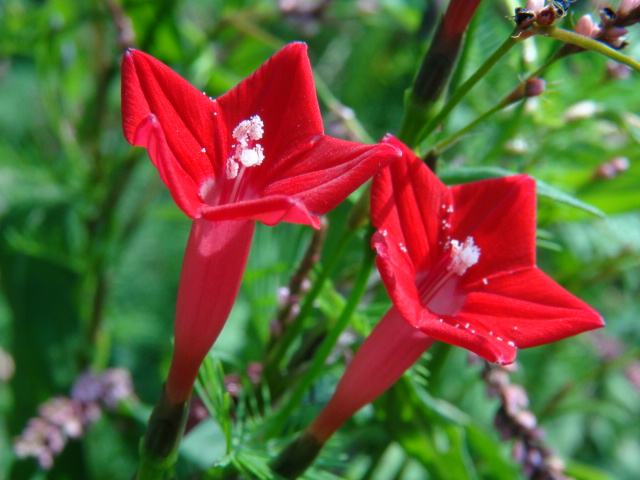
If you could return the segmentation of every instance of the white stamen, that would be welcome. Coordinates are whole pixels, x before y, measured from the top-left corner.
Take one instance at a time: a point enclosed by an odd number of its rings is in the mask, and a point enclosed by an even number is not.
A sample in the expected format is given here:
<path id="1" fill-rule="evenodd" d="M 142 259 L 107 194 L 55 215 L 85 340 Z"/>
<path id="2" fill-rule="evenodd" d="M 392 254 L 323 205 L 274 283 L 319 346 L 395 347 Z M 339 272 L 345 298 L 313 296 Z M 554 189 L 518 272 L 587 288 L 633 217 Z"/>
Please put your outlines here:
<path id="1" fill-rule="evenodd" d="M 447 268 L 460 276 L 462 276 L 468 268 L 474 265 L 478 262 L 480 254 L 480 249 L 474 244 L 473 237 L 467 237 L 463 245 L 455 239 L 450 241 L 452 262 Z"/>
<path id="2" fill-rule="evenodd" d="M 246 142 L 250 139 L 253 140 L 257 140 L 261 139 L 264 133 L 264 123 L 258 115 L 254 115 L 248 120 L 244 120 L 233 130 L 232 136 L 241 143 Z"/>
<path id="3" fill-rule="evenodd" d="M 250 143 L 262 138 L 264 134 L 264 124 L 262 120 L 258 115 L 254 115 L 248 120 L 244 120 L 237 125 L 232 133 L 233 138 L 239 142 L 230 147 L 235 150 L 232 156 L 227 159 L 227 178 L 232 179 L 237 177 L 239 170 L 239 162 L 245 167 L 250 167 L 260 165 L 264 159 L 264 151 L 262 146 L 256 143 L 252 145 Z"/>
<path id="4" fill-rule="evenodd" d="M 204 148 L 201 148 L 201 153 L 206 153 L 206 148 L 202 147 Z"/>
<path id="5" fill-rule="evenodd" d="M 227 158 L 226 173 L 227 178 L 232 179 L 236 178 L 238 174 L 239 169 L 239 165 L 238 164 L 234 159 L 233 157 Z"/>
<path id="6" fill-rule="evenodd" d="M 261 164 L 264 158 L 263 152 L 262 148 L 258 145 L 253 149 L 246 149 L 241 152 L 239 160 L 245 167 L 249 167 Z"/>

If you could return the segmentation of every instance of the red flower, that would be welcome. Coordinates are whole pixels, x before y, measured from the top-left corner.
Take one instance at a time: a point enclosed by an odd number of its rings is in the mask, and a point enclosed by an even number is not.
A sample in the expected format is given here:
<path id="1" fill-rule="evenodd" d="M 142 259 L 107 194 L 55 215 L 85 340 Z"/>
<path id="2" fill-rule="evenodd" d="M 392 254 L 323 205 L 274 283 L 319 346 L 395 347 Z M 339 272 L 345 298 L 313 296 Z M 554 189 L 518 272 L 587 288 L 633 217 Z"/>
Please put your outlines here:
<path id="1" fill-rule="evenodd" d="M 363 343 L 348 366 L 333 395 L 313 423 L 272 462 L 272 469 L 286 478 L 295 478 L 308 467 L 333 433 L 358 410 L 375 399 L 395 383 L 402 375 L 430 346 L 434 339 L 464 347 L 492 362 L 509 363 L 514 361 L 517 348 L 525 348 L 547 343 L 604 325 L 598 313 L 562 288 L 535 266 L 536 197 L 534 179 L 523 175 L 488 180 L 447 188 L 411 150 L 395 138 L 388 136 L 383 141 L 402 149 L 404 156 L 403 161 L 394 162 L 374 177 L 371 195 L 372 222 L 377 229 L 371 244 L 378 251 L 377 266 L 393 304 Z"/>
<path id="2" fill-rule="evenodd" d="M 188 216 L 195 219 L 185 255 L 177 302 L 175 350 L 166 392 L 172 401 L 183 401 L 188 397 L 202 360 L 220 332 L 235 300 L 249 251 L 255 220 L 271 225 L 284 221 L 319 226 L 318 216 L 329 211 L 388 162 L 400 155 L 397 149 L 389 145 L 366 146 L 325 136 L 305 44 L 293 43 L 283 48 L 253 74 L 227 93 L 216 99 L 206 96 L 159 61 L 137 50 L 129 50 L 124 56 L 122 68 L 122 98 L 123 128 L 126 139 L 132 144 L 145 147 L 177 204 Z"/>
<path id="3" fill-rule="evenodd" d="M 517 349 L 540 345 L 603 326 L 600 315 L 583 302 L 562 288 L 535 265 L 536 200 L 534 180 L 525 174 L 476 182 L 447 189 L 410 150 L 394 137 L 387 137 L 384 141 L 402 149 L 407 161 L 396 162 L 374 177 L 371 201 L 372 221 L 377 230 L 372 239 L 372 245 L 378 251 L 377 266 L 394 305 L 406 321 L 432 338 L 463 347 L 492 362 L 507 364 L 514 361 Z"/>

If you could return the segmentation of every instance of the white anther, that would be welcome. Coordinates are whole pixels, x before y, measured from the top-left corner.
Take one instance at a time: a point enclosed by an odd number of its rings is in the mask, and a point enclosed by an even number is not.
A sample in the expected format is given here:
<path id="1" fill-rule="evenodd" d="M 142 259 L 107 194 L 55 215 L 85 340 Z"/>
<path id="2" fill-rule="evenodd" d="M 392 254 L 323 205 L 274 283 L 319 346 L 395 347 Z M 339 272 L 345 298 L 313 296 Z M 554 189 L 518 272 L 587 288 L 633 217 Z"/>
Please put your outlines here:
<path id="1" fill-rule="evenodd" d="M 467 237 L 465 241 L 462 245 L 455 239 L 450 241 L 452 262 L 448 267 L 448 269 L 461 276 L 465 273 L 468 268 L 474 265 L 478 262 L 481 251 L 474 243 L 473 237 Z"/>

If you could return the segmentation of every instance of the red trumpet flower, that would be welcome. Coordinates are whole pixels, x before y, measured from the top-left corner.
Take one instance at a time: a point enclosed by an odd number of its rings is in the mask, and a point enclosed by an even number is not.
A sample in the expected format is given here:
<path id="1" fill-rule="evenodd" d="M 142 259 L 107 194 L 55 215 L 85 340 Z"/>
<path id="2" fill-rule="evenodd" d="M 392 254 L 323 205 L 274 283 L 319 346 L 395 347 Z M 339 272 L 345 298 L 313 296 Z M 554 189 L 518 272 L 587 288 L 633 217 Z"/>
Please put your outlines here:
<path id="1" fill-rule="evenodd" d="M 361 408 L 374 400 L 395 383 L 410 366 L 437 340 L 463 347 L 492 362 L 506 364 L 514 361 L 517 349 L 540 345 L 603 326 L 600 315 L 539 270 L 535 262 L 536 200 L 534 180 L 525 174 L 488 180 L 447 188 L 409 148 L 393 137 L 387 136 L 383 141 L 402 149 L 404 160 L 394 162 L 374 177 L 371 194 L 371 221 L 377 230 L 371 241 L 377 252 L 377 266 L 393 304 L 363 343 L 348 366 L 332 397 L 312 424 L 275 459 L 272 469 L 285 478 L 296 478 L 310 465 L 324 444 L 343 423 Z"/>
<path id="2" fill-rule="evenodd" d="M 306 432 L 319 444 L 324 443 L 344 421 L 387 389 L 437 340 L 463 347 L 492 362 L 506 364 L 514 362 L 517 349 L 548 343 L 605 325 L 598 313 L 557 284 L 535 266 L 536 197 L 534 180 L 525 174 L 488 180 L 447 188 L 411 150 L 395 138 L 388 136 L 383 141 L 402 149 L 404 160 L 395 162 L 374 177 L 371 196 L 372 221 L 377 230 L 372 239 L 372 245 L 377 251 L 377 267 L 394 305 L 374 329 L 353 358 L 330 401 Z"/>
<path id="3" fill-rule="evenodd" d="M 237 295 L 250 247 L 255 219 L 269 225 L 284 221 L 319 226 L 318 216 L 328 212 L 387 163 L 401 155 L 392 145 L 368 146 L 325 136 L 305 44 L 293 43 L 283 48 L 253 74 L 227 93 L 215 99 L 206 96 L 158 60 L 137 50 L 129 50 L 124 56 L 122 68 L 122 106 L 124 135 L 131 144 L 145 147 L 178 206 L 194 221 L 185 255 L 178 294 L 175 328 L 175 349 L 166 389 L 170 401 L 179 402 L 188 399 L 201 362 L 222 329 Z"/>
<path id="4" fill-rule="evenodd" d="M 518 348 L 526 348 L 548 343 L 605 325 L 598 313 L 556 283 L 535 265 L 536 204 L 535 180 L 525 175 L 498 178 L 447 188 L 433 174 L 407 147 L 391 136 L 384 141 L 402 149 L 407 161 L 396 162 L 376 176 L 373 183 L 371 205 L 373 225 L 377 228 L 371 243 L 378 253 L 377 266 L 394 305 L 408 323 L 434 339 L 463 347 L 490 361 L 504 364 L 513 363 Z"/>

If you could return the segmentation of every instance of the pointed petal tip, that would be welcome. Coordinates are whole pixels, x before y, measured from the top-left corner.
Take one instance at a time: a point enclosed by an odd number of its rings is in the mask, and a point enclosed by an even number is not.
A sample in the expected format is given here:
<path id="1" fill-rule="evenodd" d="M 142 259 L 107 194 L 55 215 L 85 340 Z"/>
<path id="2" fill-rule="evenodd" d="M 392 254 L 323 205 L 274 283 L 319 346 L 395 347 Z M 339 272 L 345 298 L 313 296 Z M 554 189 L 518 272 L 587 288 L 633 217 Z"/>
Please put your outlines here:
<path id="1" fill-rule="evenodd" d="M 283 47 L 274 54 L 274 56 L 283 55 L 296 55 L 305 57 L 308 57 L 308 47 L 307 43 L 300 41 L 296 41 L 288 44 Z"/>
<path id="2" fill-rule="evenodd" d="M 594 315 L 594 316 L 591 322 L 589 322 L 591 327 L 586 330 L 586 331 L 593 330 L 600 328 L 604 328 L 607 324 L 605 318 L 596 311 L 595 310 L 593 311 Z"/>
<path id="3" fill-rule="evenodd" d="M 124 51 L 122 59 L 123 63 L 133 60 L 135 55 L 137 54 L 144 53 L 139 50 L 133 47 L 129 47 Z"/>
<path id="4" fill-rule="evenodd" d="M 400 140 L 390 133 L 386 133 L 382 139 L 381 138 L 381 143 L 391 145 L 399 149 L 404 145 Z"/>
<path id="5" fill-rule="evenodd" d="M 306 53 L 308 49 L 308 46 L 306 42 L 300 41 L 295 41 L 286 45 L 281 49 L 284 50 L 299 50 Z"/>

